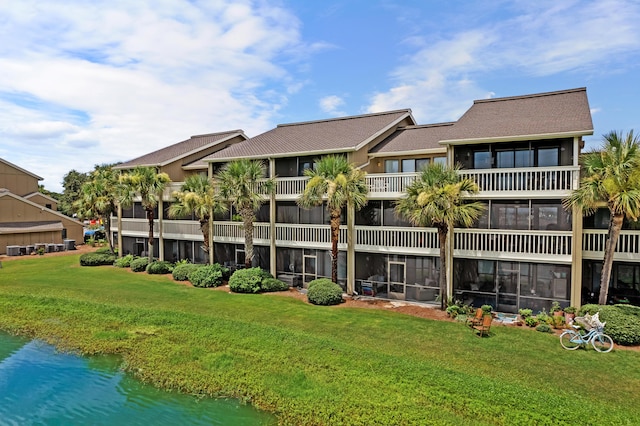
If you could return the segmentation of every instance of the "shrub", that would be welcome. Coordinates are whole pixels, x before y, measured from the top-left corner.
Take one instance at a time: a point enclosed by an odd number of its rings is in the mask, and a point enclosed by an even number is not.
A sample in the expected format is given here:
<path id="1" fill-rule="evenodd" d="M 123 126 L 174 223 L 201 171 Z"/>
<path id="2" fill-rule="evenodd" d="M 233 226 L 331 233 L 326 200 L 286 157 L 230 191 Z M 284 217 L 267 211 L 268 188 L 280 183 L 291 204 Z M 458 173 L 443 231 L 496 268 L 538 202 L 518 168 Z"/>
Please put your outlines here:
<path id="1" fill-rule="evenodd" d="M 523 319 L 525 319 L 532 316 L 533 312 L 531 309 L 519 309 L 519 313 Z"/>
<path id="2" fill-rule="evenodd" d="M 563 316 L 551 316 L 550 319 L 551 319 L 550 324 L 553 328 L 560 329 L 565 327 L 565 317 Z"/>
<path id="3" fill-rule="evenodd" d="M 116 259 L 115 263 L 114 261 L 114 266 L 121 268 L 125 268 L 130 267 L 131 262 L 135 259 L 134 255 L 130 254 L 126 255 L 121 258 Z"/>
<path id="4" fill-rule="evenodd" d="M 172 272 L 172 263 L 165 261 L 155 261 L 148 264 L 145 269 L 148 274 L 167 274 Z"/>
<path id="5" fill-rule="evenodd" d="M 640 344 L 640 307 L 620 304 L 611 306 L 607 305 L 606 306 L 600 305 L 590 304 L 582 306 L 579 312 L 581 316 L 588 314 L 592 315 L 599 311 L 599 317 L 601 321 L 606 323 L 604 332 L 610 336 L 615 343 L 622 345 L 635 345 Z"/>
<path id="6" fill-rule="evenodd" d="M 207 288 L 220 286 L 223 280 L 223 276 L 228 268 L 224 267 L 219 264 L 213 264 L 211 265 L 206 265 L 194 268 L 188 275 L 189 281 L 196 287 Z"/>
<path id="7" fill-rule="evenodd" d="M 187 281 L 190 273 L 196 269 L 205 266 L 201 264 L 181 263 L 174 266 L 172 273 L 173 279 L 177 281 Z"/>
<path id="8" fill-rule="evenodd" d="M 539 324 L 536 328 L 537 331 L 549 333 L 553 332 L 551 326 L 545 323 L 541 323 L 543 324 Z"/>
<path id="9" fill-rule="evenodd" d="M 284 291 L 288 290 L 289 286 L 288 284 L 282 281 L 275 278 L 266 278 L 262 280 L 261 287 L 261 291 L 266 292 L 271 292 Z"/>
<path id="10" fill-rule="evenodd" d="M 538 321 L 537 317 L 531 316 L 529 316 L 524 318 L 525 324 L 530 327 L 534 327 L 537 326 L 539 321 Z"/>
<path id="11" fill-rule="evenodd" d="M 273 278 L 271 274 L 258 267 L 236 270 L 229 279 L 229 287 L 232 292 L 243 293 L 257 293 L 261 291 L 262 281 L 267 278 Z"/>
<path id="12" fill-rule="evenodd" d="M 134 272 L 141 272 L 145 271 L 147 266 L 149 262 L 147 257 L 143 257 L 132 260 L 130 264 L 131 270 Z"/>
<path id="13" fill-rule="evenodd" d="M 309 282 L 307 286 L 307 290 L 311 290 L 315 285 L 322 283 L 328 283 L 335 284 L 328 278 L 319 278 Z"/>
<path id="14" fill-rule="evenodd" d="M 341 303 L 343 299 L 342 298 L 343 291 L 340 286 L 328 280 L 323 282 L 317 283 L 309 287 L 307 297 L 309 302 L 316 305 L 333 305 Z"/>
<path id="15" fill-rule="evenodd" d="M 95 253 L 99 253 L 106 254 L 104 253 L 112 254 L 111 249 L 108 247 L 102 247 L 95 250 L 94 254 Z"/>
<path id="16" fill-rule="evenodd" d="M 86 253 L 80 256 L 80 266 L 91 266 L 112 265 L 116 259 L 116 257 L 114 254 L 100 253 Z"/>
<path id="17" fill-rule="evenodd" d="M 482 309 L 484 314 L 489 314 L 491 313 L 493 308 L 492 307 L 491 305 L 482 305 L 481 308 Z"/>

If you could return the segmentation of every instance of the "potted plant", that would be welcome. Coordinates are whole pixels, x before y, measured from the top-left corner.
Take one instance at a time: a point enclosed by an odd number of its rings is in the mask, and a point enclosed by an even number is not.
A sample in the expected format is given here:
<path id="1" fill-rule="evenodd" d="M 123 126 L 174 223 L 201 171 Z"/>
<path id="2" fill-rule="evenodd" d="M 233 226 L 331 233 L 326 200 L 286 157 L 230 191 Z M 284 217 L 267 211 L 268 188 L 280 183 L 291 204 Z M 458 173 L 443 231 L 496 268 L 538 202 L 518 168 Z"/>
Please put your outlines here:
<path id="1" fill-rule="evenodd" d="M 569 306 L 564 309 L 565 317 L 567 323 L 572 322 L 575 317 L 577 309 L 576 308 L 572 306 Z"/>
<path id="2" fill-rule="evenodd" d="M 560 306 L 559 302 L 555 301 L 553 301 L 551 306 L 550 311 L 554 316 L 564 316 L 564 313 L 561 307 Z"/>

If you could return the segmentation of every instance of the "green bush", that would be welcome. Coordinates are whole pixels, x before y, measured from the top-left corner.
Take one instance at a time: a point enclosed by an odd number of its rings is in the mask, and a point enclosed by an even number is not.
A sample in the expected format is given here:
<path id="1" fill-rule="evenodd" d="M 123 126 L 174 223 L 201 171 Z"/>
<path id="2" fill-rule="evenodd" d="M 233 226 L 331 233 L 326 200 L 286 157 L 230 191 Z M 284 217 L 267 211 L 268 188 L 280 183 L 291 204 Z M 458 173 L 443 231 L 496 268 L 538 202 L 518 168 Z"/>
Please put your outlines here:
<path id="1" fill-rule="evenodd" d="M 308 290 L 312 289 L 315 285 L 323 283 L 335 284 L 328 278 L 319 278 L 309 282 L 307 289 Z"/>
<path id="2" fill-rule="evenodd" d="M 537 331 L 542 332 L 550 333 L 553 332 L 551 326 L 545 323 L 541 323 L 543 324 L 539 324 L 536 328 Z"/>
<path id="3" fill-rule="evenodd" d="M 615 343 L 622 345 L 635 345 L 640 344 L 640 307 L 622 304 L 610 306 L 590 304 L 581 307 L 578 315 L 583 316 L 587 313 L 591 315 L 599 312 L 599 320 L 606 323 L 604 332 L 610 336 Z"/>
<path id="4" fill-rule="evenodd" d="M 114 261 L 114 266 L 121 268 L 126 268 L 130 267 L 131 262 L 135 259 L 135 256 L 131 254 L 127 254 L 129 255 L 124 256 L 121 258 L 116 259 L 115 263 Z"/>
<path id="5" fill-rule="evenodd" d="M 86 253 L 80 256 L 80 266 L 91 266 L 112 265 L 116 259 L 116 255 L 108 253 L 97 253 Z"/>
<path id="6" fill-rule="evenodd" d="M 205 266 L 201 264 L 181 263 L 174 266 L 172 273 L 173 279 L 177 281 L 187 281 L 190 273 L 196 269 Z"/>
<path id="7" fill-rule="evenodd" d="M 167 274 L 172 272 L 172 264 L 167 261 L 155 261 L 148 264 L 145 269 L 148 274 Z"/>
<path id="8" fill-rule="evenodd" d="M 224 267 L 219 264 L 214 264 L 194 268 L 188 275 L 188 280 L 196 287 L 206 288 L 213 287 L 219 287 L 222 283 L 225 272 L 228 268 Z"/>
<path id="9" fill-rule="evenodd" d="M 525 324 L 530 327 L 534 327 L 538 325 L 539 321 L 538 321 L 537 317 L 533 316 L 529 316 L 524 318 Z"/>
<path id="10" fill-rule="evenodd" d="M 93 253 L 111 254 L 112 254 L 110 247 L 106 246 L 108 247 L 101 247 L 94 251 L 96 252 Z M 116 252 L 115 254 L 117 254 Z"/>
<path id="11" fill-rule="evenodd" d="M 525 319 L 532 316 L 533 312 L 532 309 L 519 309 L 519 313 L 523 319 Z"/>
<path id="12" fill-rule="evenodd" d="M 482 304 L 481 308 L 484 314 L 489 314 L 491 313 L 493 309 L 491 305 L 485 305 L 487 304 L 483 305 Z"/>
<path id="13" fill-rule="evenodd" d="M 262 280 L 261 287 L 261 292 L 270 292 L 285 291 L 289 289 L 289 285 L 282 281 L 275 278 L 266 278 Z"/>
<path id="14" fill-rule="evenodd" d="M 343 299 L 342 298 L 343 291 L 340 286 L 328 280 L 327 281 L 318 283 L 315 284 L 308 289 L 307 296 L 309 302 L 316 305 L 335 305 L 341 303 Z"/>
<path id="15" fill-rule="evenodd" d="M 243 293 L 257 293 L 261 291 L 263 279 L 274 278 L 271 274 L 258 267 L 251 268 L 236 270 L 229 279 L 229 287 L 232 292 Z"/>
<path id="16" fill-rule="evenodd" d="M 131 270 L 134 272 L 144 272 L 149 262 L 147 257 L 143 257 L 135 259 L 130 263 Z"/>

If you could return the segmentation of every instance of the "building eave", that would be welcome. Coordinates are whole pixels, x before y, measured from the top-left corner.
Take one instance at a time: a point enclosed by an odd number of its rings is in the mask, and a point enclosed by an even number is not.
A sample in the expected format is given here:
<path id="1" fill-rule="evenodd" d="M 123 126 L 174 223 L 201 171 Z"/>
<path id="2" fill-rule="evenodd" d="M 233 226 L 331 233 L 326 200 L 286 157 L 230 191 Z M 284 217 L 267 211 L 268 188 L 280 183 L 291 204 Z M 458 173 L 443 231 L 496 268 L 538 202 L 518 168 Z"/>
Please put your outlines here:
<path id="1" fill-rule="evenodd" d="M 486 143 L 507 142 L 513 141 L 536 140 L 559 138 L 576 137 L 593 135 L 593 129 L 588 130 L 565 132 L 541 134 L 503 136 L 499 137 L 474 138 L 468 139 L 452 139 L 439 141 L 440 144 L 445 145 L 461 145 Z"/>

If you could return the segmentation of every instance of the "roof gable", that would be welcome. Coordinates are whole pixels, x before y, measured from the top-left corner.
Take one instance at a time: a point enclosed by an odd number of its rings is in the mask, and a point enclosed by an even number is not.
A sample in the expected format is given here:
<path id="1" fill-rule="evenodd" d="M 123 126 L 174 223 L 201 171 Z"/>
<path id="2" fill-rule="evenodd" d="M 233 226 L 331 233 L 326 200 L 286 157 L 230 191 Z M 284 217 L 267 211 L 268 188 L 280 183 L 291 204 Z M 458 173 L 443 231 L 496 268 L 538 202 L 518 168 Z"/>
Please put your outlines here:
<path id="1" fill-rule="evenodd" d="M 247 138 L 243 130 L 234 130 L 230 131 L 192 136 L 186 140 L 147 154 L 113 167 L 116 169 L 130 169 L 139 166 L 148 166 L 157 167 L 166 165 L 196 153 L 202 150 L 222 143 L 228 140 L 239 136 L 245 139 Z"/>
<path id="2" fill-rule="evenodd" d="M 372 157 L 394 155 L 398 155 L 406 153 L 445 152 L 446 148 L 439 143 L 441 140 L 445 139 L 450 135 L 455 123 L 452 122 L 434 124 L 410 126 L 400 128 L 390 136 L 371 150 L 369 155 Z"/>
<path id="3" fill-rule="evenodd" d="M 39 181 L 44 179 L 43 178 L 20 167 L 2 158 L 0 158 L 0 162 L 1 162 L 10 167 L 15 169 L 20 172 L 28 175 L 33 178 L 34 178 Z"/>
<path id="4" fill-rule="evenodd" d="M 586 88 L 573 89 L 520 96 L 480 100 L 476 100 L 470 109 L 455 123 L 449 137 L 443 140 L 443 143 L 456 143 L 472 141 L 482 141 L 535 138 L 551 135 L 558 136 L 573 136 L 588 135 L 593 133 L 593 127 L 590 110 L 586 93 Z"/>
<path id="5" fill-rule="evenodd" d="M 305 122 L 282 124 L 271 130 L 228 147 L 205 158 L 204 161 L 220 161 L 248 157 L 259 158 L 292 156 L 301 154 L 308 155 L 320 154 L 327 152 L 342 152 L 355 151 L 405 120 L 415 125 L 414 120 L 409 109 L 394 111 Z"/>

